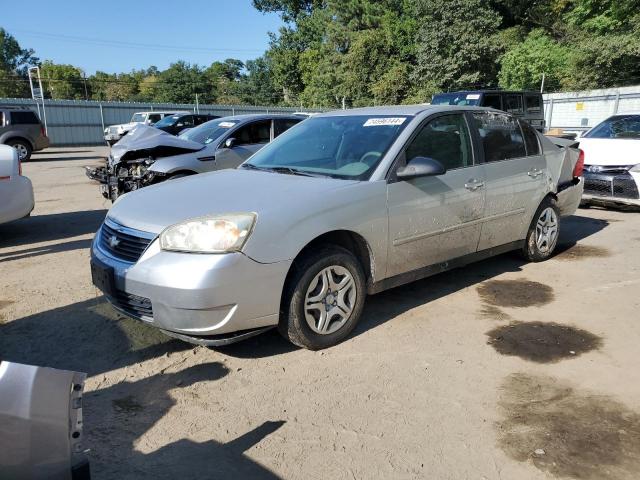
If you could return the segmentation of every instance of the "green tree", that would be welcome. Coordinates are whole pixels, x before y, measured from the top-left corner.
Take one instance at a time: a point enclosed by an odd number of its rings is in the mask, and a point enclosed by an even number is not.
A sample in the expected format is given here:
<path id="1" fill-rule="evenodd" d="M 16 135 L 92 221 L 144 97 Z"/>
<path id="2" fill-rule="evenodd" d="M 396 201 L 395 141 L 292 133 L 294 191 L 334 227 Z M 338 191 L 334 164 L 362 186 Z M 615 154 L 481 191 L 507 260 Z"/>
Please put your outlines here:
<path id="1" fill-rule="evenodd" d="M 544 75 L 546 88 L 553 91 L 562 88 L 570 88 L 574 86 L 575 70 L 575 53 L 571 48 L 561 44 L 553 39 L 540 29 L 536 29 L 529 33 L 524 42 L 513 47 L 502 57 L 499 78 L 501 87 L 508 89 L 539 89 Z"/>
<path id="2" fill-rule="evenodd" d="M 202 103 L 214 101 L 214 89 L 199 66 L 190 64 L 183 61 L 179 61 L 171 64 L 169 68 L 160 73 L 157 85 L 157 95 L 156 99 L 161 102 L 186 103 L 194 103 L 196 92 L 199 96 L 199 99 Z"/>
<path id="3" fill-rule="evenodd" d="M 57 99 L 85 99 L 87 95 L 85 93 L 85 74 L 78 68 L 69 64 L 56 64 L 49 60 L 45 60 L 41 66 L 41 73 L 43 85 L 50 98 Z"/>
<path id="4" fill-rule="evenodd" d="M 25 49 L 21 48 L 17 40 L 4 29 L 0 27 L 0 97 L 21 97 L 29 95 L 28 68 L 32 66 L 36 66 L 39 62 L 32 49 Z"/>
<path id="5" fill-rule="evenodd" d="M 479 87 L 495 84 L 498 68 L 498 59 L 499 49 L 494 37 L 502 21 L 497 12 L 479 0 L 416 0 L 416 14 L 421 23 L 416 37 L 417 51 L 417 65 L 412 78 L 417 85 L 432 84 L 444 89 Z"/>

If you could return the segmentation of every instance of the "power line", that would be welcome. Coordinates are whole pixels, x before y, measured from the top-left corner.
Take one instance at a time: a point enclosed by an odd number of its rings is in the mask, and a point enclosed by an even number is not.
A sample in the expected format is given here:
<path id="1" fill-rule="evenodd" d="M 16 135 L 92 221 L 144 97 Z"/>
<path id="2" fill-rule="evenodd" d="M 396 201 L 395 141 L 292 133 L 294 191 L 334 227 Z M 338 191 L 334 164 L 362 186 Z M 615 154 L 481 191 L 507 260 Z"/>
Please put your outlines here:
<path id="1" fill-rule="evenodd" d="M 170 50 L 175 51 L 210 53 L 263 53 L 265 50 L 255 49 L 229 48 L 214 48 L 197 46 L 175 45 L 152 44 L 114 40 L 59 34 L 40 32 L 18 29 L 12 31 L 21 33 L 25 35 L 34 37 L 64 41 L 79 44 L 91 44 L 97 46 L 101 46 L 123 48 L 133 48 L 164 51 Z"/>

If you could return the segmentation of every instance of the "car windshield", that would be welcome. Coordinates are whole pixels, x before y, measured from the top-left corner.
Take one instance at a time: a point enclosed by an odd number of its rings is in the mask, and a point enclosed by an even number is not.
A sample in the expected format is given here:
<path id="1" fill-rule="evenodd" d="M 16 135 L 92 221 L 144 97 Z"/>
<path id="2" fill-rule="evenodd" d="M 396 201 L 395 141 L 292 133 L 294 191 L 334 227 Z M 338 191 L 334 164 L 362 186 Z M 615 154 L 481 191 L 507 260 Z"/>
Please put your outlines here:
<path id="1" fill-rule="evenodd" d="M 618 115 L 609 118 L 598 125 L 586 134 L 583 136 L 586 138 L 616 139 L 626 138 L 629 139 L 640 139 L 640 115 Z"/>
<path id="2" fill-rule="evenodd" d="M 211 143 L 221 136 L 227 131 L 238 123 L 238 120 L 233 120 L 215 119 L 215 120 L 204 123 L 199 126 L 195 127 L 180 135 L 179 137 L 187 140 L 207 145 Z"/>
<path id="3" fill-rule="evenodd" d="M 293 127 L 254 155 L 242 167 L 276 171 L 282 173 L 327 176 L 337 178 L 365 180 L 369 177 L 399 134 L 411 120 L 406 116 L 354 115 L 346 116 L 313 117 Z"/>
<path id="4" fill-rule="evenodd" d="M 155 127 L 169 126 L 173 125 L 175 121 L 179 119 L 182 116 L 178 115 L 170 115 L 172 116 L 167 116 L 155 123 Z"/>
<path id="5" fill-rule="evenodd" d="M 141 113 L 135 113 L 132 118 L 131 121 L 132 123 L 139 122 L 144 122 L 145 120 L 145 115 Z"/>
<path id="6" fill-rule="evenodd" d="M 458 92 L 456 93 L 443 93 L 434 95 L 431 104 L 434 105 L 447 105 L 470 106 L 477 106 L 480 104 L 481 94 L 477 93 Z"/>

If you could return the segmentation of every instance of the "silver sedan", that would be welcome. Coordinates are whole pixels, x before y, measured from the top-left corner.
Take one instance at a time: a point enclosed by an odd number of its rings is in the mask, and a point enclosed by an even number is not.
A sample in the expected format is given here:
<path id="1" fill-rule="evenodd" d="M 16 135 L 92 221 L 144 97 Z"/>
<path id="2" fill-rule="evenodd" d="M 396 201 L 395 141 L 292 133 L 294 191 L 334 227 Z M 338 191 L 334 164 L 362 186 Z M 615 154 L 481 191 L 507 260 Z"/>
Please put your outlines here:
<path id="1" fill-rule="evenodd" d="M 293 343 L 313 350 L 333 346 L 348 336 L 360 318 L 367 295 L 510 250 L 519 250 L 529 261 L 542 261 L 554 254 L 563 216 L 575 212 L 583 190 L 578 149 L 556 146 L 524 122 L 500 111 L 475 107 L 405 106 L 358 109 L 316 115 L 292 128 L 235 170 L 219 171 L 157 185 L 127 195 L 114 204 L 93 242 L 91 259 L 93 280 L 117 309 L 171 335 L 196 344 L 215 345 L 229 343 L 275 327 Z"/>

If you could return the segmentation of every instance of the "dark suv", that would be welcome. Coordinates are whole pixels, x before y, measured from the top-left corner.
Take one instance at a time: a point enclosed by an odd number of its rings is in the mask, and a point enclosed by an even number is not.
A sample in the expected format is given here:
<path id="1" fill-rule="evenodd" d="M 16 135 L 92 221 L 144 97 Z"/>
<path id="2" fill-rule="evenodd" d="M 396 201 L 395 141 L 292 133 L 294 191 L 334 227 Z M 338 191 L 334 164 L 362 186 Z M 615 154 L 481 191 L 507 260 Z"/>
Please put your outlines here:
<path id="1" fill-rule="evenodd" d="M 220 117 L 207 114 L 177 114 L 173 115 L 168 115 L 153 125 L 157 128 L 173 135 L 178 135 L 183 131 Z"/>
<path id="2" fill-rule="evenodd" d="M 0 106 L 0 144 L 5 144 L 13 147 L 18 151 L 19 157 L 22 162 L 29 160 L 33 151 L 41 150 L 49 146 L 49 140 L 41 123 L 37 116 L 33 111 L 22 108 L 6 107 Z"/>
<path id="3" fill-rule="evenodd" d="M 541 92 L 532 91 L 479 90 L 474 91 L 463 91 L 440 93 L 433 96 L 431 104 L 436 105 L 480 106 L 493 108 L 501 110 L 523 119 L 542 133 L 545 126 L 543 100 Z"/>

